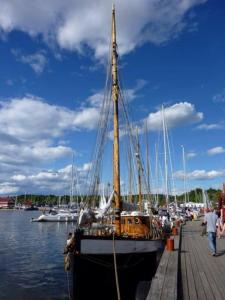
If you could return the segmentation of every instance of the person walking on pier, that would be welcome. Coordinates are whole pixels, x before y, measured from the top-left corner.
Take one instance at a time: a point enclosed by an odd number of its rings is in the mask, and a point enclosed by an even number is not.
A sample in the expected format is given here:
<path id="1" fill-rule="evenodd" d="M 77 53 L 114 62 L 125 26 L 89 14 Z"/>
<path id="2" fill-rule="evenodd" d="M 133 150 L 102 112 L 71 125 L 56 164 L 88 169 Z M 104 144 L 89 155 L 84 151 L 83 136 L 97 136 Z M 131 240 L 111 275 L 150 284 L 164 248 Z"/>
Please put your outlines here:
<path id="1" fill-rule="evenodd" d="M 213 256 L 217 256 L 216 247 L 216 235 L 217 229 L 216 225 L 217 223 L 218 215 L 216 214 L 214 209 L 212 209 L 207 213 L 205 215 L 204 222 L 207 226 L 208 240 L 209 244 L 209 248 Z"/>

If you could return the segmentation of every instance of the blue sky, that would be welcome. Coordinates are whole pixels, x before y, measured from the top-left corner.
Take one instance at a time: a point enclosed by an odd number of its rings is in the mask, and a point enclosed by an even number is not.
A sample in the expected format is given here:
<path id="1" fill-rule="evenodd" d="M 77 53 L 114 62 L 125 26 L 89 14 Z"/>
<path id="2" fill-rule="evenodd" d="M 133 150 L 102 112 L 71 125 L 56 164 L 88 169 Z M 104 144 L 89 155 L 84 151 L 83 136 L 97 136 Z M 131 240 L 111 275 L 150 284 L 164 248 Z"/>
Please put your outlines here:
<path id="1" fill-rule="evenodd" d="M 105 61 L 107 56 L 111 21 L 111 1 L 97 0 L 44 1 L 33 0 L 11 1 L 0 0 L 0 96 L 0 194 L 45 193 L 69 193 L 71 166 L 71 152 L 75 151 L 75 162 L 79 177 L 84 177 L 90 165 L 90 154 L 93 147 L 106 73 Z M 154 148 L 161 130 L 161 104 L 165 105 L 165 116 L 170 135 L 171 151 L 176 189 L 181 193 L 183 188 L 182 158 L 181 145 L 185 145 L 188 187 L 221 187 L 225 176 L 225 143 L 223 138 L 225 127 L 224 113 L 225 93 L 225 2 L 221 0 L 174 0 L 168 1 L 130 0 L 129 5 L 124 1 L 115 1 L 117 14 L 118 43 L 123 81 L 133 114 L 132 119 L 141 127 L 144 121 L 148 122 L 152 167 L 154 171 Z M 160 163 L 163 170 L 162 149 L 160 151 Z M 142 144 L 145 137 L 140 136 Z M 153 181 L 152 188 L 156 189 Z"/>

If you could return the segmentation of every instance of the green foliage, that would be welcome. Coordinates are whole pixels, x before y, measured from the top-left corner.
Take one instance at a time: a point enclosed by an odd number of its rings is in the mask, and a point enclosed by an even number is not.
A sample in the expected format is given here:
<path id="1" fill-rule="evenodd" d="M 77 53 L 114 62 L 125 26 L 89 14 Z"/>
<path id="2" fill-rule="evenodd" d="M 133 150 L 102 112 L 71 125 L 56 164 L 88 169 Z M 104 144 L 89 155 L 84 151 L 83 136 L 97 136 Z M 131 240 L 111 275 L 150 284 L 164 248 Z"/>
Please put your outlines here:
<path id="1" fill-rule="evenodd" d="M 39 195 L 28 194 L 24 195 L 17 196 L 17 204 L 32 204 L 38 206 L 48 206 L 57 205 L 59 202 L 59 196 L 53 195 Z M 202 202 L 202 189 L 198 188 L 187 193 L 187 198 L 191 202 Z M 206 190 L 210 201 L 214 204 L 212 205 L 217 206 L 219 196 L 222 191 L 218 189 L 209 188 L 211 189 Z M 65 205 L 69 204 L 70 200 L 70 196 L 68 195 L 61 196 L 60 204 L 65 204 Z M 165 195 L 159 193 L 158 197 L 160 206 L 164 206 L 166 203 L 165 199 Z M 178 203 L 184 203 L 184 194 L 176 195 Z M 82 197 L 74 195 L 74 202 L 82 202 Z M 132 195 L 132 199 L 134 203 L 138 203 L 138 195 Z M 170 203 L 175 201 L 174 196 L 169 195 L 169 201 Z M 122 201 L 129 201 L 129 196 L 122 196 Z M 94 196 L 95 205 L 98 205 L 99 197 Z M 146 199 L 149 198 L 145 195 L 142 197 Z M 155 195 L 150 196 L 154 199 Z"/>
<path id="2" fill-rule="evenodd" d="M 59 196 L 53 195 L 39 195 L 27 194 L 25 195 L 21 195 L 17 197 L 17 204 L 32 204 L 38 206 L 51 206 L 59 204 Z M 60 203 L 61 205 L 65 205 L 69 204 L 70 200 L 70 196 L 68 195 L 62 195 L 60 199 Z M 78 200 L 79 203 L 81 201 L 81 197 L 79 196 L 74 196 L 74 202 L 75 202 Z"/>

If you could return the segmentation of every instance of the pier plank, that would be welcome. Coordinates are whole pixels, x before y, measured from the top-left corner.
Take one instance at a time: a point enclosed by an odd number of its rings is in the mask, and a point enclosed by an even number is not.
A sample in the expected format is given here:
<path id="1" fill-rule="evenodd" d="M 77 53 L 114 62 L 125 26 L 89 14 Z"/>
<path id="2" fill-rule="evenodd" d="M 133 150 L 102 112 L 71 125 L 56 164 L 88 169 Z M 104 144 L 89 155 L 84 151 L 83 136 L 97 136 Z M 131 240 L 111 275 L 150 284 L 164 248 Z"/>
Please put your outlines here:
<path id="1" fill-rule="evenodd" d="M 156 272 L 155 276 L 152 281 L 150 289 L 148 296 L 146 300 L 177 300 L 177 287 L 178 265 L 179 236 L 174 236 L 174 247 L 175 251 L 168 251 L 165 249 Z"/>
<path id="2" fill-rule="evenodd" d="M 164 250 L 164 252 L 161 258 L 160 263 L 157 270 L 156 274 L 152 281 L 150 290 L 148 295 L 147 300 L 155 299 L 159 299 L 161 298 L 162 288 L 163 287 L 166 273 L 169 259 L 170 254 L 168 251 Z"/>
<path id="3" fill-rule="evenodd" d="M 193 276 L 195 283 L 196 291 L 197 295 L 197 299 L 201 300 L 205 300 L 207 298 L 204 290 L 200 274 L 199 275 L 198 260 L 198 256 L 197 252 L 193 251 L 196 249 L 193 247 L 192 255 L 190 255 L 191 269 L 192 267 L 193 272 Z M 192 241 L 193 243 L 196 241 Z"/>
<path id="4" fill-rule="evenodd" d="M 189 299 L 189 295 L 187 279 L 187 275 L 186 260 L 185 252 L 186 250 L 186 241 L 182 236 L 181 247 L 181 251 L 180 256 L 181 271 L 180 278 L 178 286 L 181 290 L 180 292 L 181 296 L 181 298 L 185 300 L 188 299 Z"/>
<path id="5" fill-rule="evenodd" d="M 212 292 L 214 295 L 215 299 L 220 300 L 224 299 L 223 294 L 223 287 L 224 283 L 223 276 L 220 275 L 223 274 L 224 270 L 223 270 L 222 274 L 215 263 L 217 258 L 211 256 L 206 252 L 202 251 L 200 252 L 198 257 L 199 261 L 199 268 L 204 271 L 208 281 L 208 284 L 211 288 Z M 194 244 L 199 246 L 197 247 L 199 248 L 206 243 L 202 243 L 200 246 L 198 241 Z M 194 251 L 197 251 L 195 246 Z"/>
<path id="6" fill-rule="evenodd" d="M 201 237 L 201 230 L 200 221 L 187 222 L 188 224 L 183 227 L 180 258 L 181 264 L 180 268 L 181 272 L 179 279 L 179 283 L 182 290 L 181 295 L 181 299 L 201 300 L 206 299 L 210 300 L 212 299 L 221 300 L 225 299 L 224 282 L 224 277 L 225 273 L 224 268 L 225 256 L 225 239 L 217 240 L 218 252 L 221 254 L 217 257 L 211 256 L 208 249 L 208 244 L 207 237 Z"/>
<path id="7" fill-rule="evenodd" d="M 176 286 L 177 279 L 176 281 L 177 273 L 177 262 L 175 261 L 178 261 L 177 253 L 175 251 L 170 253 L 169 259 L 167 267 L 167 271 L 162 289 L 161 300 L 173 299 L 177 299 L 176 295 L 177 285 Z"/>
<path id="8" fill-rule="evenodd" d="M 191 221 L 182 227 L 182 231 L 180 239 L 175 236 L 175 247 L 178 251 L 169 252 L 165 250 L 152 283 L 148 296 L 146 300 L 219 300 L 225 300 L 224 278 L 225 274 L 225 238 L 217 239 L 218 257 L 213 257 L 208 250 L 208 241 L 206 236 L 202 237 L 201 234 L 202 229 L 200 225 L 202 220 L 200 221 Z M 179 240 L 180 242 L 180 250 L 179 247 Z"/>

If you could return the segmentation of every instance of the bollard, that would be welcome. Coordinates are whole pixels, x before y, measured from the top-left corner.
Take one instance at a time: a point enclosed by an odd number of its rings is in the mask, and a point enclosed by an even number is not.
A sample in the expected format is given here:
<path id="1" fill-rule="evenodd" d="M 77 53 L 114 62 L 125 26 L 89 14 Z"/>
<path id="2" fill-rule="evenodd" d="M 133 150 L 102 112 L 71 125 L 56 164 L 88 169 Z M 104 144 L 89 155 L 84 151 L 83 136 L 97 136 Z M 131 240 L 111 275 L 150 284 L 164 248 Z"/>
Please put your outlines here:
<path id="1" fill-rule="evenodd" d="M 167 251 L 173 251 L 174 249 L 174 239 L 172 238 L 168 238 L 167 241 L 166 247 Z"/>
<path id="2" fill-rule="evenodd" d="M 178 235 L 178 231 L 177 227 L 173 227 L 172 230 L 172 234 L 174 235 Z"/>

